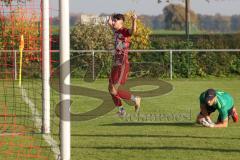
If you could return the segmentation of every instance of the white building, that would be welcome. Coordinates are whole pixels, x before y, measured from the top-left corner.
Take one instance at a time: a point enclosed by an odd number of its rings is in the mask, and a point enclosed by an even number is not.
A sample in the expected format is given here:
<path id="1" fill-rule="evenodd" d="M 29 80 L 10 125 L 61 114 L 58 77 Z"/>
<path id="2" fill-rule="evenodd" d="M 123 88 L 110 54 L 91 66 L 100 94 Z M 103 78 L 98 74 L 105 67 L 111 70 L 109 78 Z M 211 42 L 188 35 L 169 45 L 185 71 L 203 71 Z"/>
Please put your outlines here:
<path id="1" fill-rule="evenodd" d="M 80 20 L 79 20 L 81 24 L 89 24 L 91 23 L 95 24 L 106 23 L 108 19 L 108 16 L 102 16 L 90 14 L 81 14 L 80 16 Z"/>

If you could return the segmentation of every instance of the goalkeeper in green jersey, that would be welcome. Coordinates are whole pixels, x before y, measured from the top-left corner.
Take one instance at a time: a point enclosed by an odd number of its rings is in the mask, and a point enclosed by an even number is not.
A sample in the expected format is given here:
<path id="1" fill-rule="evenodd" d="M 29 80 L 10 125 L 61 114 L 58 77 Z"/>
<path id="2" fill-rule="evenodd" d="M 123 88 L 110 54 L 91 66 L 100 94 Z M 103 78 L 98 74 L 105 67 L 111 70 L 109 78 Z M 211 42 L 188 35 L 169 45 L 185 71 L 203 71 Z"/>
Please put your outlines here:
<path id="1" fill-rule="evenodd" d="M 238 122 L 238 116 L 236 108 L 234 106 L 234 101 L 232 97 L 229 93 L 223 91 L 211 89 L 205 90 L 207 91 L 202 92 L 199 98 L 200 102 L 200 112 L 197 117 L 197 123 L 201 124 L 206 127 L 219 128 L 227 127 L 229 119 L 232 118 L 234 122 Z M 212 122 L 211 117 L 210 119 L 211 113 L 215 112 L 216 109 L 219 113 L 219 115 L 216 124 Z"/>

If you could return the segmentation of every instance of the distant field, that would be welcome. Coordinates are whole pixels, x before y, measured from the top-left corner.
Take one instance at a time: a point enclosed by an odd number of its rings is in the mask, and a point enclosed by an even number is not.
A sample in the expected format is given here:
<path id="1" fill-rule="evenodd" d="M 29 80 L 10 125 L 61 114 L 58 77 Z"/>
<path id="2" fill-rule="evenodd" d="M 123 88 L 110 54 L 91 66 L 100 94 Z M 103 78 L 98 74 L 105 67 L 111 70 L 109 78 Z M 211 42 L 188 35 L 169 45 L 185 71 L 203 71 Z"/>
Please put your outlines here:
<path id="1" fill-rule="evenodd" d="M 157 34 L 166 35 L 164 34 L 169 35 L 183 35 L 185 34 L 185 30 L 178 31 L 176 30 L 172 30 L 158 29 L 159 30 L 154 30 L 153 29 L 152 34 Z M 207 34 L 211 34 L 211 32 L 197 30 L 194 30 L 190 31 L 191 36 L 192 35 Z M 221 33 L 215 33 L 214 31 L 214 34 L 223 34 Z"/>
<path id="2" fill-rule="evenodd" d="M 227 159 L 238 160 L 240 156 L 240 125 L 232 123 L 232 119 L 228 128 L 222 129 L 205 128 L 195 124 L 195 118 L 199 111 L 198 95 L 204 90 L 210 87 L 222 89 L 231 93 L 235 99 L 237 109 L 240 110 L 239 106 L 240 102 L 240 96 L 239 87 L 240 83 L 239 79 L 224 80 L 218 79 L 213 79 L 209 80 L 178 80 L 168 81 L 175 89 L 166 95 L 142 99 L 142 106 L 140 114 L 136 116 L 133 111 L 133 107 L 124 102 L 128 116 L 122 119 L 116 116 L 116 109 L 103 116 L 89 121 L 72 121 L 71 126 L 71 155 L 73 160 L 129 160 L 152 160 L 163 159 L 172 160 L 177 159 L 198 160 L 212 160 Z M 71 95 L 73 102 L 71 108 L 72 113 L 76 114 L 85 112 L 93 109 L 102 103 L 102 100 L 88 96 Z M 97 91 L 103 91 L 104 95 L 107 94 L 107 79 L 98 80 L 93 83 L 84 82 L 77 79 L 72 79 L 72 85 L 80 86 L 93 89 Z M 54 90 L 51 95 L 54 102 L 51 109 L 52 121 L 52 136 L 58 141 L 58 119 L 55 113 L 55 105 L 58 101 L 58 94 Z M 41 105 L 40 101 L 38 100 L 39 94 L 32 94 L 41 89 L 41 84 L 39 81 L 31 84 L 35 91 L 29 90 L 29 97 L 35 103 Z M 144 91 L 155 87 L 143 86 L 136 89 Z M 216 112 L 212 118 L 216 121 L 217 114 Z"/>

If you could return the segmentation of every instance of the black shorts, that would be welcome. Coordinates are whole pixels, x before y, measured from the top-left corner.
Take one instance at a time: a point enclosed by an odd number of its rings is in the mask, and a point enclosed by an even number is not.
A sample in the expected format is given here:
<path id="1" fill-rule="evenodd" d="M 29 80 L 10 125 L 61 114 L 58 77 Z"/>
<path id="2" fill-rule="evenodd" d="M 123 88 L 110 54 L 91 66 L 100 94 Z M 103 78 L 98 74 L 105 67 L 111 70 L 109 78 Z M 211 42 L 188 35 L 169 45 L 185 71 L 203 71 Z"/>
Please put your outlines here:
<path id="1" fill-rule="evenodd" d="M 207 105 L 207 109 L 208 115 L 209 115 L 214 112 L 215 112 L 216 108 L 215 108 L 208 106 Z M 234 107 L 234 105 L 228 112 L 228 117 L 230 117 L 232 113 L 232 111 Z M 219 115 L 217 119 L 218 122 L 221 122 L 222 121 L 220 115 Z M 201 111 L 200 113 L 202 115 L 203 115 Z"/>
<path id="2" fill-rule="evenodd" d="M 206 107 L 208 114 L 209 115 L 214 112 L 215 112 L 216 108 L 210 107 L 212 106 L 208 106 Z M 203 115 L 201 111 L 200 113 L 202 115 Z"/>

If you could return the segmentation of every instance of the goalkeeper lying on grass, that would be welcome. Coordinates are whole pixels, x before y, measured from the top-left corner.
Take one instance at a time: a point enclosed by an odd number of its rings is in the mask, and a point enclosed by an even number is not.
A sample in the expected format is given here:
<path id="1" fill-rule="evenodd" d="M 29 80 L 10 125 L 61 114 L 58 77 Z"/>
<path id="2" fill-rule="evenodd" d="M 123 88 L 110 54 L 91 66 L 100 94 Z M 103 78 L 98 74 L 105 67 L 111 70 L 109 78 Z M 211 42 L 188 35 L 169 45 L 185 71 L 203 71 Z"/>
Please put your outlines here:
<path id="1" fill-rule="evenodd" d="M 211 89 L 205 90 L 207 91 L 202 92 L 199 98 L 200 100 L 200 112 L 198 116 L 197 117 L 197 123 L 201 124 L 206 127 L 216 128 L 220 128 L 227 127 L 228 125 L 229 118 L 233 117 L 232 118 L 234 122 L 238 122 L 238 115 L 235 107 L 234 106 L 234 101 L 231 95 L 223 91 Z M 211 113 L 215 112 L 215 110 L 218 110 L 219 114 L 216 124 L 212 122 L 210 117 Z"/>

